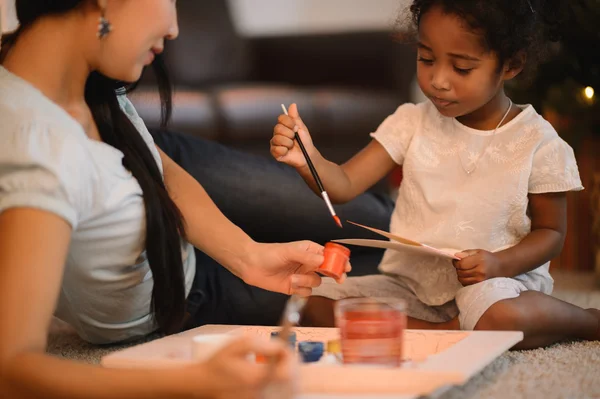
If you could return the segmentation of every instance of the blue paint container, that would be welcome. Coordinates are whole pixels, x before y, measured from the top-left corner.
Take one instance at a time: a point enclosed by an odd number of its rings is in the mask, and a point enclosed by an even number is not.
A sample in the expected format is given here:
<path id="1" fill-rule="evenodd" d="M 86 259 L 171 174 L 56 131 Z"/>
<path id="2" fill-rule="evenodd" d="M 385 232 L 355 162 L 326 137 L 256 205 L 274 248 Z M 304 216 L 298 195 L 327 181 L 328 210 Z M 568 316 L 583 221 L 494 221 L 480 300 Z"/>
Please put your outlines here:
<path id="1" fill-rule="evenodd" d="M 308 341 L 303 341 L 298 344 L 298 350 L 300 354 L 302 359 L 304 363 L 316 362 L 320 360 L 323 355 L 324 351 L 324 342 Z"/>

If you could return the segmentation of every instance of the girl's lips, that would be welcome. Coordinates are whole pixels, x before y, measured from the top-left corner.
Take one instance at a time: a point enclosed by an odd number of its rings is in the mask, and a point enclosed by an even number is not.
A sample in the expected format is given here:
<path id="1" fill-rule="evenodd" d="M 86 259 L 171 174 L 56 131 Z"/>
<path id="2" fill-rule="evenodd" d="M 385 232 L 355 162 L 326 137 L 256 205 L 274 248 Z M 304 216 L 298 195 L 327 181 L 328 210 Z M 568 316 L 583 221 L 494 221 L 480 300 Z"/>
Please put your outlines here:
<path id="1" fill-rule="evenodd" d="M 441 99 L 436 97 L 430 97 L 431 101 L 435 103 L 438 106 L 443 107 L 447 107 L 455 103 L 456 102 Z"/>

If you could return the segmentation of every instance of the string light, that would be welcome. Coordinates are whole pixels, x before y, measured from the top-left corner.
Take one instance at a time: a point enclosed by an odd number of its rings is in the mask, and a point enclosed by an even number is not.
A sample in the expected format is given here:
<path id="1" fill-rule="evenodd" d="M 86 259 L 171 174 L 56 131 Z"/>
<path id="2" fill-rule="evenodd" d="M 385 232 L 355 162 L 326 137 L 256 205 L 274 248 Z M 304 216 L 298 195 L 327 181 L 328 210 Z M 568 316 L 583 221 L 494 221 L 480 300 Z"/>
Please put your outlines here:
<path id="1" fill-rule="evenodd" d="M 589 86 L 584 89 L 584 94 L 586 98 L 590 100 L 594 98 L 595 92 L 593 88 Z"/>

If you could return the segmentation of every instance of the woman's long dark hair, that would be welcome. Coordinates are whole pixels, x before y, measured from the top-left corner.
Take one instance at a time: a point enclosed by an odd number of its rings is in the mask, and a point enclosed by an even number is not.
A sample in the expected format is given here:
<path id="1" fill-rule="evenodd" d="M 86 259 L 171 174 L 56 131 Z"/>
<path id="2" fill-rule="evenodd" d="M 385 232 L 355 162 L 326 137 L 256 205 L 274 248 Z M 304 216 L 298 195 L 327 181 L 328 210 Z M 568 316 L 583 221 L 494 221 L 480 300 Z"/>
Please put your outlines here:
<path id="1" fill-rule="evenodd" d="M 104 142 L 122 151 L 124 155 L 123 164 L 133 175 L 139 183 L 143 192 L 146 218 L 146 251 L 154 282 L 152 294 L 151 309 L 161 331 L 167 334 L 177 332 L 181 327 L 185 309 L 185 296 L 181 246 L 181 238 L 185 239 L 183 220 L 179 210 L 168 194 L 159 168 L 150 150 L 140 134 L 120 107 L 117 96 L 118 91 L 131 91 L 136 84 L 127 86 L 94 71 L 87 80 L 85 91 L 85 98 Z M 16 32 L 2 36 L 1 63 L 12 45 L 18 40 L 19 35 L 41 17 L 68 12 L 84 5 L 87 0 L 16 0 L 16 10 L 20 25 Z M 166 125 L 171 113 L 171 87 L 162 57 L 157 57 L 152 65 L 159 87 L 162 109 L 162 125 Z"/>

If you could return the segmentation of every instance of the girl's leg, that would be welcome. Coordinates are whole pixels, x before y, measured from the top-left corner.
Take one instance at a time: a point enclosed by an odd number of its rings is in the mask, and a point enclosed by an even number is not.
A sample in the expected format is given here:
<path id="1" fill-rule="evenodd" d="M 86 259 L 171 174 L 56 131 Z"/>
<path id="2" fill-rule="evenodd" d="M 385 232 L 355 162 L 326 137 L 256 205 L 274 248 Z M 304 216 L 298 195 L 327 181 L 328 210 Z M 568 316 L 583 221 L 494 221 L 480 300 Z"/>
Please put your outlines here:
<path id="1" fill-rule="evenodd" d="M 475 330 L 506 331 L 523 331 L 525 339 L 512 349 L 531 349 L 546 346 L 567 339 L 600 340 L 600 310 L 594 309 L 583 309 L 540 292 L 534 291 L 525 291 L 515 298 L 502 300 L 494 304 L 486 311 L 475 326 Z M 311 297 L 306 306 L 302 325 L 318 327 L 333 327 L 335 323 L 334 318 L 334 300 L 322 297 Z M 461 329 L 457 317 L 446 322 L 436 323 L 408 317 L 408 329 L 435 329 L 450 330 Z"/>
<path id="2" fill-rule="evenodd" d="M 546 346 L 565 339 L 600 340 L 600 311 L 593 309 L 584 309 L 537 291 L 525 291 L 515 298 L 502 300 L 492 305 L 483 315 L 475 326 L 475 330 L 501 330 L 524 331 L 524 340 L 514 347 L 518 349 L 531 349 Z"/>
<path id="3" fill-rule="evenodd" d="M 325 297 L 314 296 L 309 298 L 304 309 L 302 319 L 300 325 L 307 327 L 335 327 L 334 308 L 336 301 Z M 437 330 L 457 330 L 460 328 L 457 316 L 446 322 L 433 322 L 422 320 L 408 316 L 407 319 L 407 329 Z"/>
<path id="4" fill-rule="evenodd" d="M 460 313 L 459 317 L 461 328 L 468 330 L 491 330 L 522 331 L 524 335 L 524 340 L 514 347 L 518 349 L 528 349 L 546 346 L 564 339 L 584 339 L 588 340 L 599 339 L 599 315 L 593 310 L 585 310 L 536 290 L 545 287 L 539 281 L 535 281 L 530 278 L 525 281 L 509 278 L 494 278 L 460 289 L 456 295 L 456 300 Z"/>
<path id="5" fill-rule="evenodd" d="M 402 280 L 394 276 L 386 275 L 374 275 L 370 276 L 354 277 L 349 278 L 341 285 L 337 284 L 330 279 L 324 279 L 322 285 L 313 291 L 314 296 L 310 297 L 304 309 L 301 325 L 316 327 L 331 327 L 335 325 L 334 314 L 335 299 L 350 298 L 374 298 L 385 303 L 388 299 L 404 302 L 408 319 L 407 328 L 412 329 L 425 329 L 454 330 L 459 329 L 458 310 L 456 303 L 452 301 L 440 306 L 429 306 L 422 302 L 408 287 Z"/>

